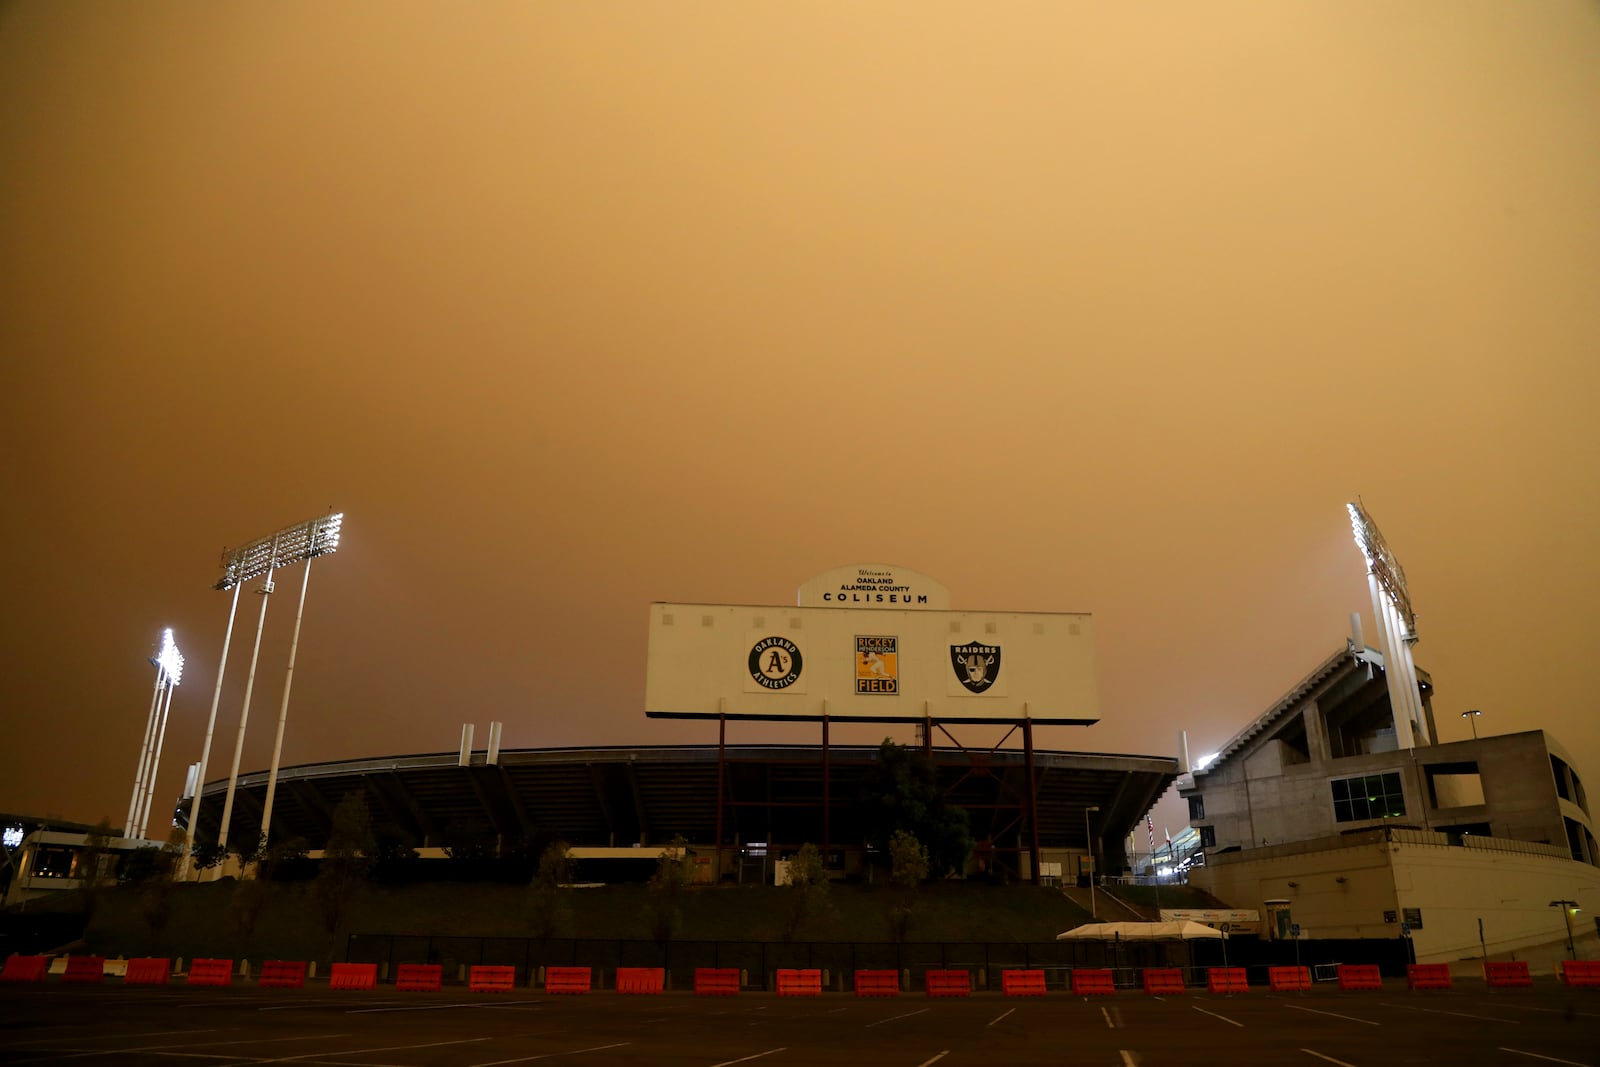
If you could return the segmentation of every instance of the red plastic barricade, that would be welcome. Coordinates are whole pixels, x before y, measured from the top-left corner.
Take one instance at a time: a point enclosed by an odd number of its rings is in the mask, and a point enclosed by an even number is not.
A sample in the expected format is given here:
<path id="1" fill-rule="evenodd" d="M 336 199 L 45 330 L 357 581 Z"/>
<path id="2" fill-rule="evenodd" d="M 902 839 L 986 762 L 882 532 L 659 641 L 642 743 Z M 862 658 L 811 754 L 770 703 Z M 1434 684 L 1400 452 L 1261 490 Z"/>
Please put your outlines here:
<path id="1" fill-rule="evenodd" d="M 63 978 L 64 983 L 98 984 L 103 982 L 105 961 L 103 957 L 93 956 L 69 956 Z"/>
<path id="2" fill-rule="evenodd" d="M 1484 964 L 1485 978 L 1488 985 L 1494 988 L 1519 987 L 1531 987 L 1533 983 L 1528 963 L 1524 961 L 1489 961 Z"/>
<path id="3" fill-rule="evenodd" d="M 1448 964 L 1407 964 L 1407 984 L 1409 989 L 1452 989 L 1452 977 Z"/>
<path id="4" fill-rule="evenodd" d="M 1210 967 L 1207 973 L 1207 988 L 1210 993 L 1240 993 L 1249 991 L 1246 969 L 1242 967 Z"/>
<path id="5" fill-rule="evenodd" d="M 971 983 L 970 974 L 967 970 L 942 969 L 925 971 L 925 985 L 927 997 L 969 997 L 971 993 Z"/>
<path id="6" fill-rule="evenodd" d="M 735 968 L 696 968 L 694 972 L 694 994 L 700 996 L 731 996 L 739 994 L 740 986 L 740 971 Z"/>
<path id="7" fill-rule="evenodd" d="M 308 967 L 307 961 L 268 960 L 264 961 L 257 987 L 266 988 L 304 988 Z"/>
<path id="8" fill-rule="evenodd" d="M 442 984 L 442 964 L 433 964 L 402 963 L 398 965 L 395 984 L 397 991 L 430 992 L 440 991 Z"/>
<path id="9" fill-rule="evenodd" d="M 590 967 L 562 966 L 546 967 L 544 992 L 551 994 L 568 995 L 586 994 L 591 991 L 592 983 Z"/>
<path id="10" fill-rule="evenodd" d="M 821 969 L 778 969 L 776 973 L 777 995 L 782 996 L 819 996 L 821 992 Z"/>
<path id="11" fill-rule="evenodd" d="M 1382 984 L 1380 968 L 1374 964 L 1340 964 L 1337 971 L 1338 979 L 1338 987 L 1342 990 L 1382 990 Z"/>
<path id="12" fill-rule="evenodd" d="M 168 984 L 171 968 L 171 958 L 135 958 L 128 961 L 124 977 L 124 985 Z"/>
<path id="13" fill-rule="evenodd" d="M 898 997 L 900 993 L 900 976 L 897 970 L 855 970 L 854 975 L 854 992 L 857 997 Z"/>
<path id="14" fill-rule="evenodd" d="M 1002 970 L 1002 989 L 1005 996 L 1010 997 L 1046 996 L 1045 974 L 1042 969 Z"/>
<path id="15" fill-rule="evenodd" d="M 1589 960 L 1585 961 L 1563 960 L 1560 964 L 1560 974 L 1562 982 L 1570 987 L 1600 987 L 1600 961 Z"/>
<path id="16" fill-rule="evenodd" d="M 469 969 L 469 992 L 512 992 L 515 985 L 515 967 L 508 965 L 472 965 Z"/>
<path id="17" fill-rule="evenodd" d="M 1181 968 L 1144 968 L 1142 972 L 1142 981 L 1144 993 L 1151 995 L 1165 995 L 1184 994 L 1185 984 Z"/>
<path id="18" fill-rule="evenodd" d="M 1115 994 L 1114 972 L 1110 969 L 1073 969 L 1070 975 L 1070 987 L 1074 996 L 1111 995 Z"/>
<path id="19" fill-rule="evenodd" d="M 233 961 L 229 959 L 196 959 L 191 962 L 187 977 L 186 984 L 194 986 L 230 986 L 232 982 Z"/>
<path id="20" fill-rule="evenodd" d="M 339 963 L 331 964 L 329 990 L 375 990 L 377 975 L 377 963 Z"/>
<path id="21" fill-rule="evenodd" d="M 1302 991 L 1311 989 L 1311 983 L 1309 967 L 1281 966 L 1269 967 L 1269 987 L 1275 991 Z"/>
<path id="22" fill-rule="evenodd" d="M 637 968 L 619 967 L 616 972 L 616 984 L 615 991 L 619 994 L 640 994 L 647 995 L 663 993 L 665 981 L 665 968 Z"/>
<path id="23" fill-rule="evenodd" d="M 4 969 L 0 971 L 0 982 L 30 982 L 37 983 L 43 981 L 49 967 L 50 956 L 28 956 L 12 955 L 6 959 Z"/>

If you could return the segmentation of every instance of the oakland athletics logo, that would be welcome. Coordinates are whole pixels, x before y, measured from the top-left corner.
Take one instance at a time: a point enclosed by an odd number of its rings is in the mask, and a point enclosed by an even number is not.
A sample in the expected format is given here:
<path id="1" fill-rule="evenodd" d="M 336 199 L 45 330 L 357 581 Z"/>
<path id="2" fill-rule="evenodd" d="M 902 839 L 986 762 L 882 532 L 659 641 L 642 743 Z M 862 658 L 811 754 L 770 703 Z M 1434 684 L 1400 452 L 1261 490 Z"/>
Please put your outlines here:
<path id="1" fill-rule="evenodd" d="M 748 657 L 748 667 L 752 678 L 763 687 L 773 690 L 780 690 L 788 687 L 798 680 L 802 670 L 802 655 L 796 644 L 781 636 L 769 636 L 758 641 L 752 648 Z"/>

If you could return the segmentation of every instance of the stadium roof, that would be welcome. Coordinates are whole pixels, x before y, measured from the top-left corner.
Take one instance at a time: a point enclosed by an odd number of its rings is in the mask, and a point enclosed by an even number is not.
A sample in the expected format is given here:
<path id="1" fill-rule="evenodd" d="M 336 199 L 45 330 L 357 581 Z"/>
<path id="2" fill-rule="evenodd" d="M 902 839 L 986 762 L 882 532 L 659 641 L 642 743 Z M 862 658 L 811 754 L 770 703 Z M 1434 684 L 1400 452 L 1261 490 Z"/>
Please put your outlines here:
<path id="1" fill-rule="evenodd" d="M 301 765 L 281 770 L 271 839 L 303 838 L 315 850 L 326 841 L 334 808 L 349 792 L 365 795 L 377 832 L 403 836 L 419 847 L 448 845 L 454 836 L 492 834 L 508 842 L 556 835 L 575 845 L 663 844 L 679 833 L 694 844 L 711 844 L 717 835 L 718 745 L 503 750 L 492 766 L 479 751 L 464 768 L 454 752 Z M 1177 761 L 1170 757 L 1034 751 L 1040 847 L 1084 848 L 1086 807 L 1099 807 L 1095 830 L 1109 849 L 1140 820 L 1177 776 Z M 741 746 L 724 748 L 723 842 L 820 843 L 824 754 L 821 745 Z M 1026 845 L 1020 804 L 1028 789 L 1024 753 L 1013 749 L 976 750 L 936 747 L 931 752 L 947 800 L 969 811 L 975 840 Z M 860 843 L 864 836 L 855 810 L 866 774 L 876 760 L 877 746 L 833 746 L 828 748 L 829 843 L 836 847 Z M 257 840 L 268 774 L 264 771 L 239 777 L 230 841 Z M 215 841 L 226 781 L 204 786 L 198 838 Z M 174 813 L 179 825 L 187 825 L 188 799 Z"/>

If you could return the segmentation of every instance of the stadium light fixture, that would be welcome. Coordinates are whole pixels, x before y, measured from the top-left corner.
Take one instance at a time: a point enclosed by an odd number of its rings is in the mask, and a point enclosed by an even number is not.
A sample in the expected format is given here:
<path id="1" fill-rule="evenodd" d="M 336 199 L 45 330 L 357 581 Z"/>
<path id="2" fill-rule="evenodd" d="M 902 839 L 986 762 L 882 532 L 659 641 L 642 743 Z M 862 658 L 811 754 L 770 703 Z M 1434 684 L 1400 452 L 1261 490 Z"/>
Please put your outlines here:
<path id="1" fill-rule="evenodd" d="M 149 661 L 157 672 L 130 803 L 124 824 L 124 836 L 143 838 L 145 821 L 148 815 L 149 798 L 153 790 L 173 690 L 181 681 L 184 659 L 174 640 L 172 630 L 168 628 L 163 631 L 161 651 Z"/>
<path id="2" fill-rule="evenodd" d="M 1367 564 L 1370 596 L 1384 656 L 1384 670 L 1390 698 L 1397 740 L 1407 750 L 1415 747 L 1414 731 L 1422 731 L 1424 743 L 1430 743 L 1411 648 L 1418 640 L 1415 614 L 1403 570 L 1375 524 L 1359 503 L 1348 503 L 1347 507 L 1355 540 Z"/>
<path id="3" fill-rule="evenodd" d="M 263 598 L 237 735 L 234 755 L 218 835 L 218 846 L 225 848 L 229 827 L 267 603 L 273 589 L 272 572 L 277 569 L 338 551 L 344 515 L 336 512 L 285 528 L 223 555 L 223 574 L 213 588 L 234 593 L 191 809 L 182 871 L 186 874 L 194 846 L 199 810 L 231 636 L 241 584 L 259 576 L 265 578 L 258 593 Z"/>

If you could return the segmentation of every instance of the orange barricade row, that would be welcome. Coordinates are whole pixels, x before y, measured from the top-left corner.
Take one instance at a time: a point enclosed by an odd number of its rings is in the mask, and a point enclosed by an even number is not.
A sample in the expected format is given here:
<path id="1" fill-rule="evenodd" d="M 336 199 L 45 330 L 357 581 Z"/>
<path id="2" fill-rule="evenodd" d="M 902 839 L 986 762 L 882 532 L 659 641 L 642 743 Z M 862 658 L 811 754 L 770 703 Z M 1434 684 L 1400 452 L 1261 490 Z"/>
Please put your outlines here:
<path id="1" fill-rule="evenodd" d="M 1382 979 L 1380 970 L 1377 964 L 1339 964 L 1337 973 L 1339 989 L 1344 990 L 1382 990 Z"/>
<path id="2" fill-rule="evenodd" d="M 1042 969 L 1002 970 L 1002 989 L 1005 996 L 1010 997 L 1046 996 L 1045 973 Z"/>
<path id="3" fill-rule="evenodd" d="M 1600 987 L 1600 961 L 1592 960 L 1581 961 L 1563 960 L 1560 964 L 1560 974 L 1562 982 L 1570 987 Z"/>
<path id="4" fill-rule="evenodd" d="M 1076 996 L 1111 995 L 1115 994 L 1114 972 L 1110 969 L 1073 969 L 1070 975 L 1070 985 L 1072 994 Z"/>
<path id="5" fill-rule="evenodd" d="M 1531 987 L 1533 983 L 1528 963 L 1524 961 L 1489 961 L 1484 964 L 1485 978 L 1488 985 L 1495 988 L 1516 987 Z"/>
<path id="6" fill-rule="evenodd" d="M 1275 991 L 1303 991 L 1312 988 L 1309 967 L 1281 966 L 1269 967 L 1269 987 Z"/>
<path id="7" fill-rule="evenodd" d="M 4 969 L 0 971 L 0 982 L 28 982 L 37 983 L 43 981 L 49 967 L 50 957 L 44 956 L 28 956 L 12 955 L 6 959 Z"/>
<path id="8" fill-rule="evenodd" d="M 1185 984 L 1181 968 L 1144 968 L 1142 972 L 1142 981 L 1144 993 L 1151 995 L 1166 995 L 1181 994 L 1185 992 Z"/>
<path id="9" fill-rule="evenodd" d="M 665 978 L 665 968 L 619 967 L 616 972 L 616 982 L 615 991 L 619 994 L 660 994 L 664 992 Z"/>
<path id="10" fill-rule="evenodd" d="M 336 963 L 331 964 L 329 989 L 334 990 L 374 990 L 376 985 L 377 971 L 377 963 Z"/>
<path id="11" fill-rule="evenodd" d="M 395 984 L 397 991 L 436 992 L 442 988 L 442 964 L 432 964 L 402 963 L 398 965 Z"/>
<path id="12" fill-rule="evenodd" d="M 781 996 L 819 996 L 821 992 L 821 969 L 778 969 L 776 973 L 777 994 Z"/>
<path id="13" fill-rule="evenodd" d="M 898 997 L 900 993 L 900 976 L 897 970 L 869 970 L 859 969 L 854 972 L 854 992 L 857 997 Z"/>
<path id="14" fill-rule="evenodd" d="M 561 967 L 546 967 L 545 988 L 546 993 L 565 995 L 587 994 L 591 991 L 592 983 L 590 967 L 559 966 Z"/>
<path id="15" fill-rule="evenodd" d="M 258 986 L 264 988 L 304 988 L 308 967 L 307 961 L 268 960 L 263 963 Z"/>
<path id="16" fill-rule="evenodd" d="M 1407 984 L 1409 989 L 1452 989 L 1452 978 L 1448 964 L 1407 964 Z"/>
<path id="17" fill-rule="evenodd" d="M 69 956 L 63 978 L 66 983 L 98 984 L 103 982 L 105 957 L 93 956 Z"/>
<path id="18" fill-rule="evenodd" d="M 191 962 L 187 977 L 186 984 L 194 986 L 230 986 L 232 982 L 233 961 L 229 959 L 196 959 Z"/>
<path id="19" fill-rule="evenodd" d="M 469 969 L 469 992 L 512 992 L 515 986 L 515 967 L 508 965 L 472 965 Z"/>
<path id="20" fill-rule="evenodd" d="M 739 994 L 740 984 L 740 971 L 735 968 L 696 968 L 694 972 L 694 994 L 701 996 L 730 996 Z"/>
<path id="21" fill-rule="evenodd" d="M 1247 970 L 1242 967 L 1210 967 L 1207 973 L 1207 988 L 1210 993 L 1223 993 L 1248 992 Z"/>
<path id="22" fill-rule="evenodd" d="M 135 958 L 128 961 L 124 977 L 124 985 L 167 984 L 171 970 L 171 958 Z"/>
<path id="23" fill-rule="evenodd" d="M 925 971 L 925 986 L 927 997 L 969 997 L 971 993 L 971 983 L 970 974 L 967 970 L 942 969 Z"/>

